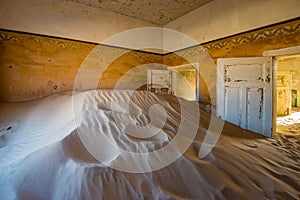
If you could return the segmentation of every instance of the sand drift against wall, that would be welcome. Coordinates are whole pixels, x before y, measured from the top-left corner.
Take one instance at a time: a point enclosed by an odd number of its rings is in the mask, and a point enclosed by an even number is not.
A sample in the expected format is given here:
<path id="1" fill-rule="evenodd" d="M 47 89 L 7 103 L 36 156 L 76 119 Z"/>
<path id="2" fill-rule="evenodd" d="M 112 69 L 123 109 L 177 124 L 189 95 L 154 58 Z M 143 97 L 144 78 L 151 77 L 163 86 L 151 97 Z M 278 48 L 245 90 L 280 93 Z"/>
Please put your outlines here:
<path id="1" fill-rule="evenodd" d="M 185 153 L 168 165 L 152 172 L 134 173 L 118 170 L 118 166 L 137 167 L 144 167 L 148 169 L 169 159 L 155 155 L 156 162 L 147 159 L 142 163 L 137 162 L 133 157 L 126 157 L 124 151 L 146 155 L 164 148 L 174 140 L 184 119 L 190 119 L 182 114 L 179 100 L 169 95 L 158 95 L 147 92 L 117 91 L 100 90 L 73 94 L 69 92 L 52 95 L 46 98 L 29 102 L 5 103 L 0 103 L 0 193 L 1 199 L 156 199 L 300 199 L 300 137 L 291 135 L 279 135 L 275 138 L 263 138 L 225 122 L 222 133 L 216 145 L 210 153 L 204 158 L 199 158 L 198 152 L 207 133 L 209 123 L 215 117 L 200 109 L 200 120 L 190 120 L 191 129 L 184 129 L 183 133 L 187 133 L 197 124 L 196 134 L 188 148 Z M 99 139 L 93 149 L 101 153 L 94 155 L 88 144 L 94 145 L 93 141 L 83 141 L 86 135 L 93 135 Z M 133 131 L 132 122 L 135 122 L 137 127 L 145 127 L 136 132 Z M 181 150 L 179 146 L 172 155 L 180 155 Z M 123 100 L 130 97 L 130 106 Z M 74 95 L 81 100 L 74 103 Z M 146 130 L 156 130 L 155 135 Z M 185 102 L 189 105 L 194 102 Z"/>

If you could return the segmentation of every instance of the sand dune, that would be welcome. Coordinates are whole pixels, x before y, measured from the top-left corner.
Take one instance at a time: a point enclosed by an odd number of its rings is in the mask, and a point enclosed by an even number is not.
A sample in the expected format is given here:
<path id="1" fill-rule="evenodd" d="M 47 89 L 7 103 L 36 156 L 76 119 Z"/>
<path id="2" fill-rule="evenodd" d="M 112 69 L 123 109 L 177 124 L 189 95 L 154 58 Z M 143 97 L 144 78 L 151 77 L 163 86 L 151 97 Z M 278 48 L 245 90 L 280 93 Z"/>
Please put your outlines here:
<path id="1" fill-rule="evenodd" d="M 158 95 L 148 92 L 114 91 L 99 90 L 73 94 L 71 92 L 56 94 L 46 98 L 29 102 L 9 103 L 1 102 L 0 107 L 0 199 L 165 199 L 300 199 L 300 136 L 282 134 L 272 138 L 265 138 L 239 128 L 229 123 L 225 123 L 221 134 L 212 150 L 203 158 L 199 158 L 199 151 L 203 147 L 209 125 L 216 117 L 200 109 L 188 110 L 196 104 L 167 95 Z M 199 119 L 190 113 L 196 112 L 201 114 Z M 136 169 L 135 173 L 126 169 Z M 143 173 L 139 173 L 143 169 L 147 170 Z"/>

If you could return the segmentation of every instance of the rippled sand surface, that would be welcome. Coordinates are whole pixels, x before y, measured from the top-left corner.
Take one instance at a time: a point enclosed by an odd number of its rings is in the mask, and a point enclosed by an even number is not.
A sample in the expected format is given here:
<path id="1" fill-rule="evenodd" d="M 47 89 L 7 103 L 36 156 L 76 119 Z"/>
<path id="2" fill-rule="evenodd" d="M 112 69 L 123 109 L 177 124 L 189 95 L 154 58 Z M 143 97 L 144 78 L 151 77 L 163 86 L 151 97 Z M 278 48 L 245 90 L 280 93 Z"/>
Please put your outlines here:
<path id="1" fill-rule="evenodd" d="M 194 119 L 189 106 L 196 106 L 191 102 L 186 102 L 188 112 L 184 113 L 181 108 L 183 101 L 168 95 L 157 95 L 147 92 L 113 91 L 98 90 L 74 94 L 70 92 L 52 95 L 46 98 L 29 102 L 8 103 L 0 102 L 0 199 L 148 199 L 300 199 L 300 136 L 296 134 L 280 134 L 272 138 L 265 138 L 244 130 L 229 123 L 225 123 L 221 134 L 211 152 L 199 158 L 199 150 L 204 145 L 208 127 L 216 118 L 200 108 L 200 119 Z M 191 140 L 191 144 L 184 150 L 174 144 L 171 152 L 158 150 L 163 149 L 173 142 L 180 131 Z M 148 169 L 149 171 L 135 173 L 124 169 Z M 136 154 L 151 155 L 152 152 L 160 152 L 139 160 Z M 150 170 L 161 165 L 167 165 L 154 171 Z M 196 135 L 189 135 L 196 126 Z M 189 125 L 180 129 L 182 123 Z M 179 141 L 187 139 L 183 136 Z M 172 161 L 173 156 L 177 157 Z"/>

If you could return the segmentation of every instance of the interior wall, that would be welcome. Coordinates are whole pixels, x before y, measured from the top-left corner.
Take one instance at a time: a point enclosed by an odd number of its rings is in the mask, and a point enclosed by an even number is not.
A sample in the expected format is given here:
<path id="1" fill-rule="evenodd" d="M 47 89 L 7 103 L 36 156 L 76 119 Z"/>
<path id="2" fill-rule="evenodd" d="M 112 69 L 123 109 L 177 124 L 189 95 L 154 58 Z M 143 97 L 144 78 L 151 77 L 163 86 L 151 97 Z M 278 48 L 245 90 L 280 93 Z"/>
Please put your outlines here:
<path id="1" fill-rule="evenodd" d="M 146 27 L 154 27 L 159 28 L 157 25 L 144 21 L 110 12 L 74 1 L 64 0 L 0 0 L 0 27 L 4 29 L 26 32 L 72 39 L 83 41 L 107 44 L 114 46 L 120 46 L 129 48 L 137 42 L 144 42 L 144 36 L 139 41 L 137 36 L 132 37 L 135 43 L 128 39 L 120 40 L 108 39 L 119 33 L 137 28 Z M 266 0 L 262 1 L 258 0 L 245 1 L 235 0 L 214 0 L 214 1 L 179 18 L 163 27 L 174 30 L 186 35 L 199 44 L 215 40 L 221 38 L 257 28 L 295 18 L 300 16 L 300 1 L 296 0 L 288 0 L 283 2 L 280 0 Z M 162 31 L 161 33 L 149 31 L 150 37 L 155 38 L 150 40 L 151 44 L 155 43 L 154 47 L 165 47 L 167 43 L 173 51 L 188 47 L 190 46 L 190 41 L 174 39 L 177 34 L 172 34 L 168 31 Z M 151 48 L 150 51 L 156 51 Z"/>
<path id="2" fill-rule="evenodd" d="M 90 42 L 100 43 L 114 35 L 127 30 L 142 27 L 156 26 L 154 24 L 118 14 L 83 4 L 78 3 L 73 1 L 63 0 L 0 0 L 0 27 L 4 29 L 26 32 L 72 39 Z M 109 44 L 112 45 L 119 46 L 116 44 Z"/>
<path id="3" fill-rule="evenodd" d="M 211 103 L 213 107 L 215 106 L 216 96 L 216 62 L 218 58 L 250 57 L 256 57 L 263 56 L 263 52 L 269 50 L 285 48 L 295 46 L 300 46 L 300 19 L 293 21 L 252 31 L 218 40 L 182 50 L 164 56 L 164 64 L 172 66 L 184 64 L 188 62 L 199 62 L 201 79 L 200 80 L 200 100 Z"/>
<path id="4" fill-rule="evenodd" d="M 76 82 L 79 89 L 102 88 L 112 89 L 117 85 L 123 89 L 136 89 L 137 85 L 142 87 L 146 82 L 146 68 L 151 67 L 161 68 L 154 63 L 164 64 L 168 66 L 173 66 L 191 63 L 198 62 L 200 67 L 200 100 L 215 105 L 216 67 L 215 61 L 219 58 L 241 57 L 256 56 L 262 56 L 264 51 L 295 46 L 300 46 L 300 20 L 296 20 L 265 28 L 210 42 L 187 49 L 164 55 L 135 51 L 131 51 L 124 49 L 105 46 L 100 46 L 94 51 L 97 45 L 89 43 L 23 33 L 0 30 L 0 99 L 7 101 L 18 101 L 34 99 L 49 95 L 60 91 L 73 89 L 77 76 L 84 77 Z M 83 70 L 78 71 L 84 65 Z"/>
<path id="5" fill-rule="evenodd" d="M 291 72 L 292 78 L 291 76 L 292 82 L 292 84 L 291 85 L 293 90 L 299 90 L 300 92 L 300 55 L 296 55 L 298 56 L 294 56 L 280 57 L 277 59 L 277 70 L 280 71 L 282 70 L 283 71 L 289 70 Z"/>
<path id="6" fill-rule="evenodd" d="M 214 0 L 214 1 L 187 14 L 171 22 L 163 27 L 175 30 L 187 35 L 195 40 L 200 44 L 240 33 L 284 21 L 290 19 L 296 18 L 300 16 L 300 0 L 288 0 L 284 1 L 280 0 L 263 0 L 265 1 L 257 0 L 246 1 L 236 0 Z"/>
<path id="7" fill-rule="evenodd" d="M 126 79 L 122 79 L 122 85 L 126 85 L 126 89 L 137 89 L 133 87 L 138 84 L 142 87 L 146 82 L 146 67 L 140 68 L 134 72 L 130 71 L 138 66 L 144 65 L 148 63 L 162 63 L 162 56 L 157 54 L 153 54 L 100 45 L 50 37 L 1 30 L 0 35 L 0 100 L 7 101 L 21 101 L 39 98 L 55 93 L 67 90 L 71 90 L 74 88 L 82 90 L 100 88 L 109 89 L 114 88 L 120 79 L 126 74 Z M 145 76 L 138 76 L 141 74 L 145 74 Z M 132 84 L 137 82 L 134 86 Z"/>

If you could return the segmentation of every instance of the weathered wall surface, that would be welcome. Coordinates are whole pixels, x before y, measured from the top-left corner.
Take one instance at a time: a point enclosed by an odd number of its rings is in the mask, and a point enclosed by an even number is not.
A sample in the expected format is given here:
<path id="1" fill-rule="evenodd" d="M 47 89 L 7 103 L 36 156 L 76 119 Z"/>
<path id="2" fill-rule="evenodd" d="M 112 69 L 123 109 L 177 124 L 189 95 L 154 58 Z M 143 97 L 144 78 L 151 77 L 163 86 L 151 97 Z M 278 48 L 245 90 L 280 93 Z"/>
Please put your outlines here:
<path id="1" fill-rule="evenodd" d="M 263 56 L 263 52 L 269 50 L 278 49 L 300 45 L 300 20 L 293 20 L 293 21 L 272 26 L 245 33 L 208 43 L 202 45 L 208 50 L 208 51 L 214 60 L 218 58 L 244 57 Z"/>
<path id="2" fill-rule="evenodd" d="M 295 20 L 293 21 L 257 30 L 218 40 L 201 45 L 164 56 L 164 63 L 168 65 L 178 65 L 185 64 L 187 61 L 192 62 L 199 62 L 200 66 L 200 72 L 202 77 L 200 85 L 200 98 L 204 101 L 210 101 L 214 106 L 216 96 L 215 92 L 216 84 L 216 60 L 219 58 L 249 57 L 263 56 L 263 52 L 269 50 L 278 49 L 300 45 L 300 20 Z M 207 55 L 211 57 L 210 59 Z"/>
<path id="3" fill-rule="evenodd" d="M 28 100 L 38 98 L 62 91 L 73 89 L 75 80 L 79 77 L 84 78 L 77 81 L 75 86 L 79 89 L 109 88 L 113 88 L 119 79 L 127 72 L 131 69 L 147 63 L 162 63 L 162 56 L 135 51 L 130 51 L 118 48 L 103 46 L 97 46 L 93 44 L 42 36 L 5 31 L 0 31 L 0 99 L 6 101 L 17 101 Z M 132 74 L 126 82 L 134 82 Z M 146 79 L 138 81 L 146 83 Z M 140 71 L 137 73 L 146 73 L 146 71 Z"/>
<path id="4" fill-rule="evenodd" d="M 27 100 L 37 98 L 51 94 L 57 91 L 72 89 L 74 79 L 79 66 L 85 57 L 93 47 L 94 45 L 76 42 L 25 34 L 21 34 L 13 32 L 0 31 L 0 80 L 1 99 L 8 101 Z"/>
<path id="5" fill-rule="evenodd" d="M 296 55 L 298 56 L 293 56 L 281 57 L 277 59 L 277 70 L 288 70 L 291 72 L 292 84 L 292 89 L 300 91 L 300 55 Z"/>
<path id="6" fill-rule="evenodd" d="M 0 30 L 0 99 L 7 101 L 17 101 L 34 99 L 49 95 L 56 92 L 73 89 L 77 77 L 75 87 L 79 89 L 104 88 L 112 88 L 117 87 L 121 89 L 133 89 L 146 83 L 146 70 L 148 67 L 161 68 L 162 66 L 149 63 L 162 63 L 169 66 L 179 65 L 188 63 L 199 62 L 201 75 L 200 86 L 200 100 L 214 104 L 215 100 L 216 72 L 216 66 L 215 62 L 217 58 L 243 57 L 246 56 L 263 56 L 263 51 L 300 45 L 300 20 L 294 20 L 294 21 L 234 36 L 197 46 L 173 53 L 162 56 L 162 55 L 109 47 L 103 45 L 98 47 L 94 44 L 49 37 Z"/>
<path id="7" fill-rule="evenodd" d="M 126 47 L 133 49 L 137 42 L 144 42 L 144 40 L 138 41 L 138 37 L 132 37 L 135 42 L 124 40 L 114 40 L 111 36 L 130 30 L 143 27 L 155 27 L 161 29 L 157 25 L 144 21 L 107 11 L 97 7 L 89 6 L 89 0 L 84 3 L 79 3 L 75 1 L 65 0 L 0 0 L 0 27 L 4 29 L 54 36 L 90 42 Z M 245 1 L 239 0 L 214 0 L 214 1 L 181 17 L 162 27 L 167 28 L 186 35 L 200 44 L 272 24 L 295 18 L 300 16 L 300 0 L 250 0 Z M 154 37 L 156 40 L 150 40 L 151 44 L 157 43 L 153 46 L 158 46 L 165 47 L 165 42 L 168 44 L 175 44 L 171 51 L 189 47 L 189 42 L 177 40 L 168 31 L 162 30 L 158 33 L 149 31 L 149 38 Z"/>
<path id="8" fill-rule="evenodd" d="M 164 28 L 169 28 L 180 32 L 187 35 L 195 40 L 200 44 L 229 36 L 272 24 L 295 18 L 300 17 L 300 0 L 262 0 L 216 0 L 191 12 L 164 26 Z"/>

